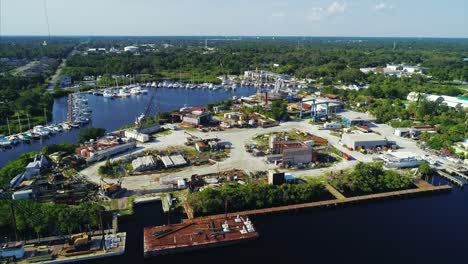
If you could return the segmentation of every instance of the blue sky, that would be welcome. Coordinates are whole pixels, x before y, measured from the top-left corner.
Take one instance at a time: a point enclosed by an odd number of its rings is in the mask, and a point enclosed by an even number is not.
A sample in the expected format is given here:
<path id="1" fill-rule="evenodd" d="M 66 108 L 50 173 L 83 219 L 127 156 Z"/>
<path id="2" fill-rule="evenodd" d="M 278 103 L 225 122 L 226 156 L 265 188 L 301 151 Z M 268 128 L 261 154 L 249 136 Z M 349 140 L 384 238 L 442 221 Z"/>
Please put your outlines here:
<path id="1" fill-rule="evenodd" d="M 381 0 L 291 0 L 287 1 L 265 0 L 0 0 L 1 4 L 1 35 L 47 35 L 47 26 L 44 9 L 44 1 L 46 1 L 51 34 L 56 35 L 225 35 L 280 36 L 363 36 L 402 37 L 468 37 L 468 0 L 462 0 Z"/>

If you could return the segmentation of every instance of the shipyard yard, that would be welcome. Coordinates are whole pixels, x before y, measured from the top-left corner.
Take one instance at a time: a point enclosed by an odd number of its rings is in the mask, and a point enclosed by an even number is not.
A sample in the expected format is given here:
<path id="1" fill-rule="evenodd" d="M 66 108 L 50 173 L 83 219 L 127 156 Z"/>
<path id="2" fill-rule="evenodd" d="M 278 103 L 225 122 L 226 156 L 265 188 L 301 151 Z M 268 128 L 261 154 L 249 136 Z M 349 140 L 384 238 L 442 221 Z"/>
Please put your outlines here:
<path id="1" fill-rule="evenodd" d="M 331 145 L 355 158 L 355 160 L 348 161 L 344 159 L 329 168 L 298 170 L 294 171 L 294 175 L 310 177 L 322 175 L 329 171 L 344 170 L 352 167 L 360 161 L 364 162 L 368 162 L 372 161 L 373 155 L 367 155 L 347 149 L 340 145 L 338 137 L 330 135 L 330 131 L 324 130 L 319 130 L 317 125 L 311 125 L 308 120 L 281 123 L 279 126 L 268 128 L 234 129 L 207 133 L 196 131 L 190 131 L 191 134 L 204 138 L 215 136 L 224 141 L 232 143 L 229 156 L 227 159 L 211 166 L 207 165 L 199 167 L 192 166 L 181 171 L 170 173 L 159 173 L 152 175 L 137 176 L 125 177 L 122 183 L 122 186 L 136 193 L 145 193 L 156 192 L 167 190 L 167 185 L 161 184 L 161 180 L 166 181 L 173 179 L 186 178 L 194 174 L 207 174 L 237 168 L 241 168 L 247 172 L 264 171 L 276 168 L 276 165 L 267 163 L 264 158 L 257 158 L 250 155 L 243 149 L 246 143 L 252 142 L 252 138 L 259 134 L 263 134 L 271 132 L 288 131 L 294 129 L 299 129 L 327 139 Z M 159 137 L 153 142 L 142 144 L 137 144 L 137 148 L 132 153 L 142 152 L 148 149 L 158 148 L 163 149 L 172 146 L 183 146 L 187 136 L 183 130 L 173 130 L 170 135 Z M 427 154 L 417 147 L 413 141 L 394 136 L 391 128 L 385 125 L 377 125 L 375 130 L 381 132 L 391 140 L 396 140 L 402 151 L 414 153 L 417 157 Z M 79 172 L 90 180 L 95 183 L 99 183 L 101 178 L 98 173 L 98 168 L 104 164 L 104 162 L 98 162 Z M 113 161 L 123 158 L 128 154 L 113 157 Z M 168 125 L 168 130 L 174 126 Z"/>

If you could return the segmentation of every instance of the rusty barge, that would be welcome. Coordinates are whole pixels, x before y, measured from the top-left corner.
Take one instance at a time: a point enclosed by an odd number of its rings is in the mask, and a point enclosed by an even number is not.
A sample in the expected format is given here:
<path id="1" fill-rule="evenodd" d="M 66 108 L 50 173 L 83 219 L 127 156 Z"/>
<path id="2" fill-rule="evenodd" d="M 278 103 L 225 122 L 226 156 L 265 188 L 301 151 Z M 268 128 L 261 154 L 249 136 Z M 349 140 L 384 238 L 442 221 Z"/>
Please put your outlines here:
<path id="1" fill-rule="evenodd" d="M 249 218 L 237 217 L 232 218 L 194 219 L 188 222 L 178 224 L 150 227 L 144 228 L 144 257 L 149 257 L 161 255 L 173 254 L 204 249 L 225 246 L 237 243 L 249 241 L 260 237 Z"/>

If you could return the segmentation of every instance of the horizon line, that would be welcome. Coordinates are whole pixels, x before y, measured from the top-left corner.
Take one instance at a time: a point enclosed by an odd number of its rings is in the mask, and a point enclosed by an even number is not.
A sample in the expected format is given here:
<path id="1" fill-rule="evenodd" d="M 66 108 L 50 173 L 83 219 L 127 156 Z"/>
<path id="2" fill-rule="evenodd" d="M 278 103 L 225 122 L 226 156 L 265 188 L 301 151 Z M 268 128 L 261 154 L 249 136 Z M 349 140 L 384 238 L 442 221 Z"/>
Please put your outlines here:
<path id="1" fill-rule="evenodd" d="M 468 37 L 457 37 L 435 36 L 350 36 L 328 35 L 124 35 L 126 34 L 118 35 L 80 35 L 76 34 L 66 35 L 54 35 L 30 34 L 9 34 L 7 35 L 0 35 L 0 39 L 4 37 L 43 37 L 47 38 L 66 37 L 138 37 L 136 38 L 145 37 L 217 37 L 222 38 L 235 37 L 240 38 L 244 37 L 249 38 L 310 38 L 376 38 L 399 39 L 468 39 Z"/>

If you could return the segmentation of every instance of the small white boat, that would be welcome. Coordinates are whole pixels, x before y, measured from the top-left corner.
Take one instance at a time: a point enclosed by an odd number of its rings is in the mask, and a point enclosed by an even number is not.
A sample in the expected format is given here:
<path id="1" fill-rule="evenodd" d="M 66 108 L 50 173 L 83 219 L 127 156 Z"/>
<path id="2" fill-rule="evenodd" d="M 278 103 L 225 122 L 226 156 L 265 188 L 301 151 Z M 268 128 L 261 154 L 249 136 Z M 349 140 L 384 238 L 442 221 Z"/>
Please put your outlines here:
<path id="1" fill-rule="evenodd" d="M 114 93 L 110 90 L 105 90 L 103 93 L 103 97 L 109 97 L 107 98 L 112 97 L 113 97 Z"/>
<path id="2" fill-rule="evenodd" d="M 122 97 L 126 97 L 130 96 L 130 92 L 129 94 L 125 89 L 120 89 L 118 94 L 117 95 L 117 96 Z"/>
<path id="3" fill-rule="evenodd" d="M 139 86 L 135 87 L 134 87 L 130 89 L 130 94 L 133 95 L 137 95 L 141 93 L 141 87 Z"/>
<path id="4" fill-rule="evenodd" d="M 4 138 L 0 138 L 0 146 L 3 147 L 10 147 L 11 145 L 11 141 L 6 137 L 2 137 Z"/>

